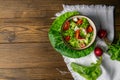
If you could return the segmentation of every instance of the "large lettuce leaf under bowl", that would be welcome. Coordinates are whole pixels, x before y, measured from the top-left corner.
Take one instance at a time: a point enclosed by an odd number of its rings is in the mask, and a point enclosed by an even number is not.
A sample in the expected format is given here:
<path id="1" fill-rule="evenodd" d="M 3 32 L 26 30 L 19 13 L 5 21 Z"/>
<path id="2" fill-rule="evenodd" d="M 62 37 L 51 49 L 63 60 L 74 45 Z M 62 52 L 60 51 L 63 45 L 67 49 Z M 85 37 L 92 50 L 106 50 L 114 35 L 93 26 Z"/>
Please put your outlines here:
<path id="1" fill-rule="evenodd" d="M 56 51 L 65 56 L 73 58 L 78 58 L 83 57 L 89 54 L 93 51 L 94 47 L 94 44 L 87 48 L 83 50 L 76 50 L 72 49 L 65 45 L 65 44 L 62 38 L 61 32 L 61 28 L 65 20 L 72 16 L 76 15 L 80 15 L 80 13 L 76 11 L 72 12 L 67 12 L 56 18 L 52 24 L 48 33 L 49 39 L 52 45 Z"/>

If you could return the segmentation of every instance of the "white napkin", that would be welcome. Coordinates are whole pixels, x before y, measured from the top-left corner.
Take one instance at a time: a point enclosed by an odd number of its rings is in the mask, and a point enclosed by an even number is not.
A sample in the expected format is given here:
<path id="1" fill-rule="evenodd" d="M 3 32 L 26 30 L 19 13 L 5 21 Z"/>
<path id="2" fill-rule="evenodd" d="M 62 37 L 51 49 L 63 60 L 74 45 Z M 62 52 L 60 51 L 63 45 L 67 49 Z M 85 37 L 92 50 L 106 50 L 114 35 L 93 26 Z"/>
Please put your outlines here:
<path id="1" fill-rule="evenodd" d="M 112 42 L 114 38 L 114 21 L 113 12 L 114 8 L 113 6 L 97 5 L 63 5 L 63 11 L 62 11 L 58 13 L 56 13 L 56 16 L 59 16 L 64 13 L 70 11 L 79 11 L 81 14 L 82 15 L 88 16 L 91 20 L 92 19 L 96 26 L 97 30 L 101 29 L 99 28 L 106 29 L 108 33 L 108 39 Z M 114 61 L 110 59 L 110 56 L 106 53 L 104 53 L 103 56 L 103 61 L 101 67 L 102 71 L 102 75 L 96 80 L 120 80 L 119 74 L 120 76 L 120 71 L 119 66 L 120 68 L 120 62 L 115 60 Z M 94 56 L 94 52 L 90 52 L 92 53 L 84 57 L 75 59 L 76 58 L 71 58 L 64 56 L 63 57 L 66 64 L 74 79 L 75 80 L 85 80 L 85 78 L 81 76 L 77 73 L 72 70 L 71 65 L 70 67 L 71 62 L 73 62 L 84 65 L 89 65 L 93 62 L 96 62 L 97 59 L 95 55 Z M 103 41 L 98 38 L 97 39 L 97 44 L 103 46 L 107 48 L 106 44 L 103 42 L 105 41 Z"/>

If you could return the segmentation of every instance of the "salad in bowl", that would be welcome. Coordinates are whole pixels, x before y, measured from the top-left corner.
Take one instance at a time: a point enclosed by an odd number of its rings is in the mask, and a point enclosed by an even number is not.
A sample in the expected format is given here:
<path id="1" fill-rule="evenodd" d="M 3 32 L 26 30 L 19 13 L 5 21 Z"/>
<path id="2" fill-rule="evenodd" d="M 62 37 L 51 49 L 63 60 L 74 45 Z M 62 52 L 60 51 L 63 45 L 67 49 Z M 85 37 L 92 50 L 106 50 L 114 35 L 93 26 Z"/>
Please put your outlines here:
<path id="1" fill-rule="evenodd" d="M 69 47 L 73 49 L 79 50 L 87 48 L 93 43 L 96 37 L 96 29 L 95 25 L 91 19 L 85 16 L 80 15 L 77 15 L 73 16 L 69 18 L 66 20 L 65 21 L 62 26 L 61 28 L 61 32 L 64 43 Z"/>

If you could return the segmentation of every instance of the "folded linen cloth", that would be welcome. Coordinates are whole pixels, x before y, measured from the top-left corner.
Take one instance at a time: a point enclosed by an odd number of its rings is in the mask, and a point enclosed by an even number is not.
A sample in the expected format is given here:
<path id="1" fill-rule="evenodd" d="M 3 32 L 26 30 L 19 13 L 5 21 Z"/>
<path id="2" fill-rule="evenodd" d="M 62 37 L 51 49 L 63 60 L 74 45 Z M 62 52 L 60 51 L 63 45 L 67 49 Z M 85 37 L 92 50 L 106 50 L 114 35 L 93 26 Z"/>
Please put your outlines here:
<path id="1" fill-rule="evenodd" d="M 96 26 L 97 30 L 101 29 L 99 28 L 106 29 L 108 33 L 108 39 L 112 42 L 114 38 L 114 15 L 113 17 L 114 6 L 97 5 L 63 5 L 63 11 L 56 13 L 56 16 L 60 16 L 62 14 L 66 12 L 73 11 L 79 11 L 81 15 L 83 15 L 87 16 L 91 19 L 92 19 Z M 120 80 L 119 73 L 120 75 L 120 68 L 119 70 L 120 64 L 120 62 L 119 61 L 115 61 L 111 60 L 109 55 L 106 53 L 104 53 L 103 56 L 103 61 L 101 65 L 102 73 L 102 75 L 96 80 Z M 94 52 L 90 52 L 92 53 L 84 57 L 75 59 L 73 58 L 71 58 L 64 56 L 63 57 L 66 64 L 74 79 L 75 80 L 85 80 L 85 78 L 81 76 L 77 73 L 72 70 L 71 65 L 70 67 L 71 62 L 73 62 L 84 65 L 89 65 L 94 62 L 95 63 L 97 59 L 97 58 L 94 54 Z M 97 39 L 97 45 L 103 46 L 103 47 L 107 48 L 107 46 L 104 41 L 103 41 L 98 38 Z"/>

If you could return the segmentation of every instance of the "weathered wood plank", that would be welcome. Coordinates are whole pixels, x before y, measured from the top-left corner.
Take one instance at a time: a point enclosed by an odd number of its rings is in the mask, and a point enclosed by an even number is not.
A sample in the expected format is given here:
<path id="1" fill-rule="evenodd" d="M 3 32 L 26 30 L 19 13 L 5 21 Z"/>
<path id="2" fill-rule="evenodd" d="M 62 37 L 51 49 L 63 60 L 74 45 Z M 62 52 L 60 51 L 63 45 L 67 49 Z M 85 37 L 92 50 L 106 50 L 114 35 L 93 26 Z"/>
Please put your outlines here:
<path id="1" fill-rule="evenodd" d="M 55 20 L 50 19 L 55 16 L 53 15 L 59 11 L 43 11 L 42 13 L 41 11 L 40 14 L 44 14 L 43 15 L 39 15 L 39 13 L 40 12 L 37 13 L 38 12 L 28 13 L 27 12 L 26 16 L 23 17 L 21 16 L 18 17 L 16 16 L 8 18 L 4 17 L 4 15 L 2 16 L 1 14 L 0 19 L 0 25 L 3 25 L 9 23 L 14 24 L 12 23 L 17 24 L 19 24 L 17 25 L 22 24 L 37 25 L 47 25 L 47 26 L 51 24 L 53 24 L 51 23 Z M 120 13 L 114 13 L 115 23 L 115 25 L 120 25 Z M 34 15 L 35 14 L 37 15 Z"/>
<path id="2" fill-rule="evenodd" d="M 0 74 L 0 78 L 10 79 L 17 80 L 28 80 L 37 79 L 42 80 L 40 79 L 50 80 L 54 80 L 58 79 L 62 80 L 67 79 L 72 79 L 72 76 L 71 78 L 70 73 L 64 74 L 66 75 L 61 75 L 59 71 L 56 69 L 61 69 L 59 70 L 64 71 L 68 72 L 68 71 L 65 64 L 63 64 L 63 58 L 55 51 L 53 49 L 49 43 L 29 43 L 23 44 L 19 43 L 21 44 L 0 44 Z M 54 73 L 54 77 L 53 75 Z"/>
<path id="3" fill-rule="evenodd" d="M 31 0 L 24 0 L 26 1 L 22 0 L 21 1 L 17 0 L 5 0 L 7 1 L 0 0 L 0 3 L 3 3 L 0 5 L 0 9 L 2 12 L 0 13 L 0 17 L 2 18 L 7 17 L 5 18 L 14 17 L 21 17 L 19 16 L 23 17 L 27 17 L 28 15 L 32 15 L 36 16 L 37 13 L 37 15 L 40 14 L 38 15 L 43 16 L 48 13 L 43 14 L 42 11 L 55 11 L 53 10 L 61 11 L 62 9 L 62 4 L 70 4 L 70 5 L 74 4 L 72 5 L 77 4 L 99 4 L 114 5 L 116 8 L 116 12 L 119 13 L 120 13 L 120 7 L 119 2 L 120 4 L 119 0 L 109 0 L 109 2 L 106 0 L 101 0 L 99 1 L 95 0 L 97 1 L 89 0 L 90 1 L 86 0 L 81 1 L 77 0 L 72 1 L 66 0 L 61 0 L 57 1 L 57 0 L 52 1 L 52 0 L 51 1 L 47 0 L 48 1 L 34 0 L 35 1 Z M 8 5 L 9 5 L 9 7 L 4 7 Z M 54 3 L 54 7 L 53 5 Z"/>
<path id="4" fill-rule="evenodd" d="M 49 69 L 35 68 L 31 69 L 27 68 L 29 69 L 0 69 L 0 77 L 5 79 L 16 80 L 37 80 L 35 79 L 40 80 L 65 80 L 63 79 L 68 80 L 72 80 L 72 77 L 68 75 L 70 75 L 70 73 L 64 74 L 66 75 L 61 75 L 58 71 L 53 68 L 54 69 Z M 53 75 L 54 73 L 54 77 Z"/>
<path id="5" fill-rule="evenodd" d="M 31 26 L 33 25 L 29 26 L 31 25 L 25 26 L 22 25 L 22 26 L 15 25 L 17 26 L 13 25 L 13 26 L 9 26 L 1 27 L 0 30 L 0 43 L 4 42 L 3 43 L 5 42 L 3 41 L 8 42 L 46 42 L 47 41 L 48 42 L 49 41 L 48 36 L 48 30 L 49 28 L 45 26 L 44 27 L 42 26 Z"/>
<path id="6" fill-rule="evenodd" d="M 66 65 L 62 64 L 63 60 L 63 58 L 54 50 L 50 44 L 51 43 L 28 43 L 24 44 L 26 43 L 22 44 L 21 43 L 19 44 L 0 44 L 0 68 L 18 68 L 33 67 L 50 67 L 48 68 L 53 67 L 60 67 L 64 66 L 65 68 L 65 66 Z"/>
<path id="7" fill-rule="evenodd" d="M 49 18 L 54 16 L 54 14 L 62 10 L 46 10 L 48 11 L 44 10 L 27 10 L 23 11 L 25 10 L 21 11 L 7 10 L 5 10 L 0 13 L 0 17 L 1 21 L 3 19 L 10 19 L 23 18 L 38 18 L 36 19 L 42 18 Z M 46 20 L 47 19 L 45 19 L 45 20 Z"/>

